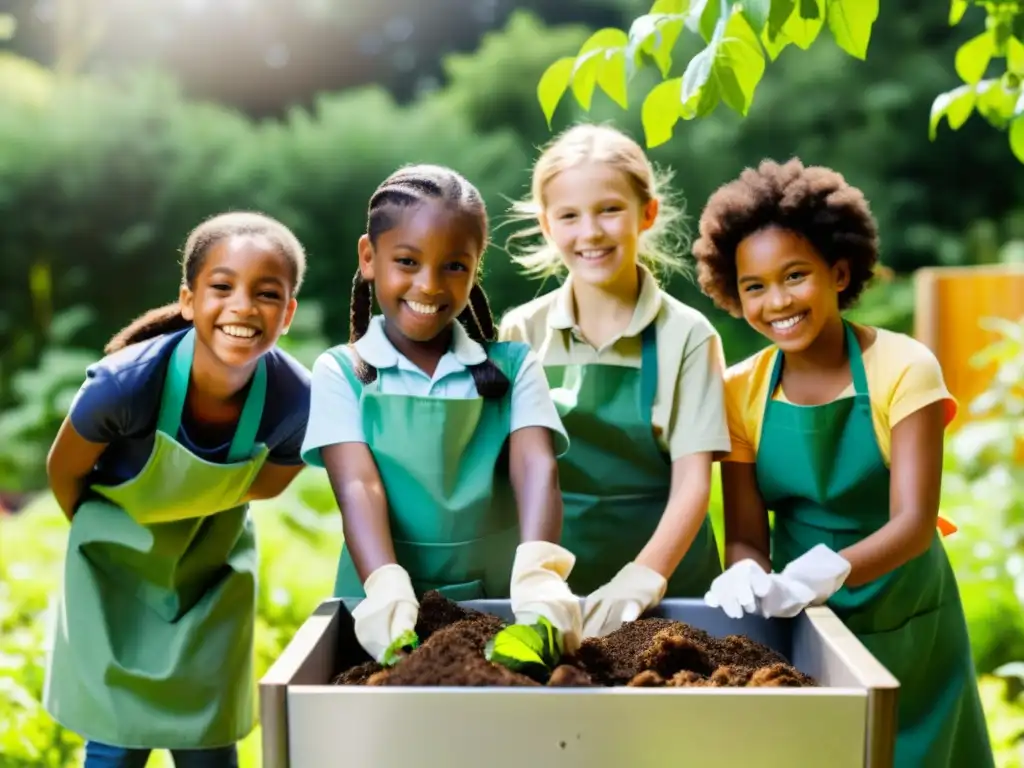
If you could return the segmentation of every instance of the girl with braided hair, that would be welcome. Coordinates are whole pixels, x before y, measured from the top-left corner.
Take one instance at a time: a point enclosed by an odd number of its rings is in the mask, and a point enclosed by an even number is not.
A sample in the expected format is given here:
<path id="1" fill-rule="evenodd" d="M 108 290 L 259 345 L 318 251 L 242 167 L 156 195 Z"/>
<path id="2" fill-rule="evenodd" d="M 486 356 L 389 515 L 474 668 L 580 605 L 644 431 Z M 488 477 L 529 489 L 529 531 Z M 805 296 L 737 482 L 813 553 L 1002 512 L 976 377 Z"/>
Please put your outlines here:
<path id="1" fill-rule="evenodd" d="M 327 350 L 314 363 L 310 417 L 302 453 L 307 463 L 326 468 L 343 516 L 344 542 L 333 594 L 361 601 L 353 612 L 357 640 L 379 662 L 393 642 L 416 625 L 421 594 L 432 589 L 455 601 L 510 597 L 517 620 L 529 623 L 544 615 L 563 634 L 568 648 L 576 647 L 581 611 L 565 580 L 574 563 L 573 555 L 559 546 L 562 513 L 555 456 L 567 449 L 567 440 L 538 362 L 524 343 L 498 343 L 487 299 L 478 281 L 480 262 L 489 238 L 485 203 L 474 186 L 453 170 L 429 164 L 401 168 L 382 183 L 370 199 L 367 230 L 358 243 L 359 264 L 352 286 L 350 343 Z M 371 313 L 374 297 L 382 314 Z"/>

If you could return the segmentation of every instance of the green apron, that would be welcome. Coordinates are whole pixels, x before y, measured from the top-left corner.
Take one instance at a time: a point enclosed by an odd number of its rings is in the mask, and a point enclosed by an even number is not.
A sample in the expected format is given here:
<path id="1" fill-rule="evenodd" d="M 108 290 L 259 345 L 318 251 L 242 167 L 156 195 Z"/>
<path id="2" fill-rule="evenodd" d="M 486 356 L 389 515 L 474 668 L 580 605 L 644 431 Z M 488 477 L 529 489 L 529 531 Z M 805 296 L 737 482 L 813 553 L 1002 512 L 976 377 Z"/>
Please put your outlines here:
<path id="1" fill-rule="evenodd" d="M 656 331 L 653 321 L 642 333 L 641 368 L 601 364 L 544 367 L 556 406 L 570 440 L 570 448 L 559 460 L 560 484 L 564 503 L 563 546 L 576 555 L 576 562 L 568 582 L 576 594 L 586 595 L 609 582 L 624 565 L 635 558 L 651 538 L 666 509 L 671 489 L 671 463 L 656 441 L 652 427 L 652 410 L 657 388 L 658 362 Z M 669 581 L 665 597 L 702 597 L 723 569 L 710 519 L 706 516 L 690 548 Z"/>
<path id="2" fill-rule="evenodd" d="M 841 588 L 827 604 L 900 682 L 898 735 L 894 765 L 909 768 L 983 768 L 994 764 L 976 681 L 966 624 L 955 578 L 937 532 L 927 552 L 867 585 Z M 777 352 L 768 391 L 756 467 L 760 491 L 768 508 L 775 512 L 772 546 L 772 565 L 776 572 L 820 542 L 837 552 L 860 541 L 886 524 L 890 517 L 890 474 L 876 440 L 867 383 L 859 344 L 849 323 L 844 325 L 855 395 L 820 406 L 799 406 L 772 399 L 781 375 L 783 356 Z"/>
<path id="3" fill-rule="evenodd" d="M 397 561 L 409 574 L 417 596 L 434 589 L 453 601 L 508 598 L 513 560 L 520 540 L 518 512 L 507 469 L 506 445 L 510 432 L 511 390 L 501 399 L 470 398 L 458 399 L 381 393 L 381 382 L 388 372 L 379 370 L 376 381 L 362 386 L 348 357 L 336 349 L 333 353 L 360 400 L 363 431 L 386 491 L 390 525 Z M 366 595 L 346 544 L 341 551 L 334 596 L 354 601 Z M 488 356 L 513 382 L 529 348 L 522 344 L 503 342 L 488 345 Z"/>
<path id="4" fill-rule="evenodd" d="M 56 612 L 53 645 L 47 668 L 43 705 L 60 724 L 90 740 L 131 748 L 199 749 L 230 745 L 245 737 L 255 725 L 253 656 L 257 562 L 254 533 L 247 505 L 239 502 L 266 461 L 267 447 L 255 443 L 266 392 L 266 363 L 259 361 L 225 465 L 202 460 L 177 442 L 189 381 L 195 341 L 191 329 L 175 347 L 165 376 L 153 451 L 139 475 L 116 486 L 95 485 L 72 518 L 62 589 Z"/>

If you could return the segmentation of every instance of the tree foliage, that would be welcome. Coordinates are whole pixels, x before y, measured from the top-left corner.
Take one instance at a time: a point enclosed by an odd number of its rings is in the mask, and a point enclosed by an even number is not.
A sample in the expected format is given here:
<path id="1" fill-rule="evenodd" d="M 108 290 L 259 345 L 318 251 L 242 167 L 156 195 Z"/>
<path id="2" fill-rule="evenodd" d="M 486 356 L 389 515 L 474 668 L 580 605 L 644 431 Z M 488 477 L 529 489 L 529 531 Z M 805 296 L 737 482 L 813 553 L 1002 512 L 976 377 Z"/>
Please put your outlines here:
<path id="1" fill-rule="evenodd" d="M 635 18 L 627 31 L 609 27 L 597 31 L 584 42 L 576 54 L 556 59 L 538 80 L 537 97 L 548 123 L 567 90 L 584 110 L 590 110 L 596 88 L 623 108 L 628 108 L 628 81 L 648 62 L 653 64 L 662 79 L 643 99 L 642 122 L 648 148 L 668 142 L 678 121 L 708 117 L 722 104 L 745 118 L 768 66 L 791 46 L 807 51 L 826 29 L 837 47 L 856 59 L 865 60 L 880 10 L 880 0 L 655 0 L 648 13 Z M 984 10 L 984 29 L 963 43 L 956 52 L 954 66 L 962 84 L 935 97 L 927 130 L 933 141 L 942 118 L 957 131 L 975 111 L 996 129 L 1008 131 L 1010 146 L 1015 156 L 1024 163 L 1024 72 L 1024 4 L 1017 0 L 951 0 L 948 19 L 950 26 L 974 25 L 981 17 L 970 9 Z M 699 47 L 679 73 L 675 58 L 679 48 L 696 39 Z"/>

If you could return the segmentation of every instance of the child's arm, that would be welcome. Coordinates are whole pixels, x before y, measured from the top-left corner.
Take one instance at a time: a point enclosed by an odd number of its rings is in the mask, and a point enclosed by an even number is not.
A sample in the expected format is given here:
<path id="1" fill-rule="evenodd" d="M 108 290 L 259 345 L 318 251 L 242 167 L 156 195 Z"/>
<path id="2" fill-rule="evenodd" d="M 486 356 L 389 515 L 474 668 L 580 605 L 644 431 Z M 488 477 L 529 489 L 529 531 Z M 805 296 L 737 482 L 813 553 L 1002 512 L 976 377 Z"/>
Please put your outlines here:
<path id="1" fill-rule="evenodd" d="M 131 393 L 122 392 L 117 377 L 101 362 L 89 367 L 85 380 L 76 395 L 48 453 L 46 467 L 50 488 L 65 515 L 70 521 L 81 498 L 87 479 L 107 445 L 125 432 L 125 428 L 130 419 Z"/>
<path id="2" fill-rule="evenodd" d="M 85 488 L 86 479 L 93 469 L 100 456 L 107 447 L 107 443 L 91 442 L 78 433 L 73 424 L 70 415 L 64 420 L 48 453 L 46 467 L 50 487 L 57 502 L 67 518 L 71 520 L 77 505 Z"/>
<path id="3" fill-rule="evenodd" d="M 262 468 L 243 498 L 243 502 L 275 498 L 283 492 L 304 468 L 304 464 L 292 465 L 283 465 L 267 461 Z"/>
<path id="4" fill-rule="evenodd" d="M 324 446 L 320 452 L 322 461 L 342 513 L 343 535 L 361 580 L 365 581 L 369 575 L 380 567 L 397 561 L 390 529 L 386 494 L 373 456 L 365 443 L 351 442 Z"/>
<path id="5" fill-rule="evenodd" d="M 712 460 L 715 454 L 729 451 L 731 444 L 726 414 L 724 382 L 725 363 L 720 338 L 708 323 L 706 336 L 685 351 L 674 390 L 672 416 L 668 429 L 667 441 L 672 465 L 670 495 L 659 524 L 650 540 L 636 557 L 635 562 L 656 572 L 666 579 L 671 577 L 688 551 L 707 515 L 710 498 Z"/>
<path id="6" fill-rule="evenodd" d="M 770 535 L 767 511 L 758 487 L 756 475 L 756 464 L 752 462 L 724 461 L 720 464 L 725 534 L 725 564 L 727 568 L 742 560 L 751 559 L 758 563 L 767 573 L 772 571 L 770 556 Z"/>
<path id="7" fill-rule="evenodd" d="M 342 516 L 344 538 L 361 580 L 365 581 L 379 566 L 396 563 L 396 558 L 390 530 L 385 489 L 363 431 L 359 397 L 343 371 L 337 358 L 332 353 L 324 353 L 315 361 L 312 372 L 309 413 L 300 455 L 309 465 L 323 467 L 326 471 Z"/>
<path id="8" fill-rule="evenodd" d="M 558 469 L 551 432 L 546 426 L 531 426 L 518 429 L 510 436 L 510 476 L 517 502 L 522 541 L 542 541 L 557 542 L 561 539 L 563 506 L 558 477 Z"/>
<path id="9" fill-rule="evenodd" d="M 851 571 L 844 584 L 855 586 L 870 582 L 892 571 L 925 552 L 930 547 L 935 534 L 940 498 L 946 406 L 944 402 L 935 402 L 906 417 L 892 429 L 892 445 L 890 503 L 890 520 L 876 532 L 838 553 L 850 563 Z"/>

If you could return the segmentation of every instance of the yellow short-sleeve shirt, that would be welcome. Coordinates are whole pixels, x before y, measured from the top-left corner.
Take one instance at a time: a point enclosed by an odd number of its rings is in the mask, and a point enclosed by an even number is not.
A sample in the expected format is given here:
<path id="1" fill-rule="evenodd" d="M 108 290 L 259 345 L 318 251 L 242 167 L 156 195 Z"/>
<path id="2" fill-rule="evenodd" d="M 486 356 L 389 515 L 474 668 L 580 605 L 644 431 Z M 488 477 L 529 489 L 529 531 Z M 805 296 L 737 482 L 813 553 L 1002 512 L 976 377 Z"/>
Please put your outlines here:
<path id="1" fill-rule="evenodd" d="M 875 327 L 876 339 L 862 354 L 871 404 L 873 425 L 879 448 L 887 464 L 891 461 L 891 430 L 903 419 L 924 407 L 938 401 L 944 401 L 947 426 L 956 414 L 958 404 L 946 387 L 940 364 L 932 352 L 922 343 L 906 335 Z M 727 413 L 732 445 L 731 453 L 721 460 L 739 463 L 755 463 L 761 431 L 768 386 L 778 349 L 769 347 L 730 367 L 726 374 L 726 391 Z M 780 386 L 773 395 L 774 400 L 786 401 Z M 853 396 L 852 383 L 838 398 Z"/>
<path id="2" fill-rule="evenodd" d="M 663 291 L 649 271 L 641 267 L 640 293 L 632 320 L 623 333 L 598 349 L 590 345 L 580 333 L 574 315 L 570 276 L 559 288 L 507 312 L 500 325 L 499 339 L 527 342 L 546 366 L 593 364 L 641 368 L 642 332 L 653 322 L 657 332 L 658 371 L 656 394 L 652 410 L 652 427 L 657 443 L 674 460 L 698 452 L 727 453 L 731 447 L 725 411 L 724 377 L 725 361 L 721 339 L 711 322 L 702 314 Z"/>

